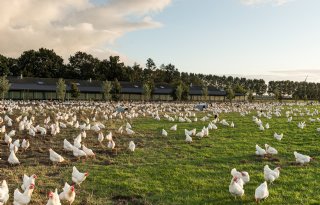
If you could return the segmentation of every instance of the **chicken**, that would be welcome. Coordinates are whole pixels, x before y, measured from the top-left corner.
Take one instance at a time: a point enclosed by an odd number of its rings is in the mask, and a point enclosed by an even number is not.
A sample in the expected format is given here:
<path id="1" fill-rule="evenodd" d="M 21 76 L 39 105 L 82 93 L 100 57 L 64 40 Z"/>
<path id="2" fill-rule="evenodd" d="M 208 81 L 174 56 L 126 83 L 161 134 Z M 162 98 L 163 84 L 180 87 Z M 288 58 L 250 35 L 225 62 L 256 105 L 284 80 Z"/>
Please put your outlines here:
<path id="1" fill-rule="evenodd" d="M 234 177 L 237 177 L 238 179 L 242 179 L 243 183 L 245 184 L 249 182 L 250 181 L 250 177 L 248 172 L 244 171 L 241 172 L 237 171 L 234 167 L 231 171 L 231 175 Z"/>
<path id="2" fill-rule="evenodd" d="M 55 192 L 51 192 L 51 190 L 48 195 L 49 198 L 47 204 L 45 205 L 61 205 L 60 199 L 58 193 L 57 189 L 55 189 Z"/>
<path id="3" fill-rule="evenodd" d="M 74 146 L 79 149 L 80 147 L 81 149 L 82 136 L 80 133 L 74 140 Z"/>
<path id="4" fill-rule="evenodd" d="M 110 133 L 104 137 L 109 141 L 112 140 L 112 132 L 108 132 Z"/>
<path id="5" fill-rule="evenodd" d="M 278 151 L 274 148 L 267 144 L 265 144 L 266 152 L 267 154 L 274 155 L 278 154 Z"/>
<path id="6" fill-rule="evenodd" d="M 104 140 L 104 136 L 102 132 L 99 132 L 98 136 L 98 140 L 101 145 L 103 140 Z"/>
<path id="7" fill-rule="evenodd" d="M 132 141 L 130 141 L 129 146 L 129 150 L 133 152 L 135 151 L 135 147 L 136 147 L 134 142 Z"/>
<path id="8" fill-rule="evenodd" d="M 256 145 L 256 153 L 255 151 L 256 155 L 262 156 L 266 155 L 266 151 L 260 147 L 261 146 Z"/>
<path id="9" fill-rule="evenodd" d="M 190 135 L 186 134 L 185 133 L 186 136 L 185 141 L 189 143 L 193 142 L 192 141 L 192 137 Z"/>
<path id="10" fill-rule="evenodd" d="M 229 191 L 231 194 L 231 195 L 235 196 L 235 198 L 238 196 L 242 197 L 244 194 L 244 190 L 242 185 L 241 187 L 241 185 L 237 183 L 238 178 L 237 177 L 233 177 L 233 178 L 229 186 Z"/>
<path id="11" fill-rule="evenodd" d="M 60 163 L 66 160 L 60 155 L 54 151 L 50 148 L 49 151 L 50 155 L 50 159 L 53 163 L 56 162 Z"/>
<path id="12" fill-rule="evenodd" d="M 59 195 L 59 199 L 64 201 L 68 201 L 70 205 L 74 202 L 75 198 L 75 191 L 74 186 L 71 186 L 66 182 L 62 192 Z"/>
<path id="13" fill-rule="evenodd" d="M 175 131 L 177 130 L 177 124 L 173 125 L 170 129 L 170 130 Z"/>
<path id="14" fill-rule="evenodd" d="M 19 160 L 16 156 L 14 151 L 11 151 L 8 159 L 9 164 L 12 165 L 20 164 Z"/>
<path id="15" fill-rule="evenodd" d="M 82 157 L 86 157 L 86 153 L 83 151 L 74 146 L 73 146 L 72 150 L 73 148 L 73 155 L 79 159 Z"/>
<path id="16" fill-rule="evenodd" d="M 28 148 L 29 148 L 30 144 L 29 140 L 23 139 L 21 146 L 25 152 Z"/>
<path id="17" fill-rule="evenodd" d="M 166 130 L 162 129 L 162 134 L 163 136 L 167 136 L 168 134 Z"/>
<path id="18" fill-rule="evenodd" d="M 21 188 L 23 191 L 32 184 L 35 185 L 35 179 L 37 179 L 37 175 L 34 174 L 29 177 L 28 176 L 24 174 L 23 179 L 23 185 L 22 183 Z"/>
<path id="19" fill-rule="evenodd" d="M 86 154 L 87 156 L 92 157 L 90 156 L 95 157 L 95 153 L 92 151 L 93 150 L 88 148 L 84 145 L 82 145 L 82 149 Z"/>
<path id="20" fill-rule="evenodd" d="M 269 195 L 268 186 L 267 188 L 267 183 L 265 180 L 265 182 L 261 184 L 261 185 L 256 188 L 255 193 L 255 199 L 257 203 L 261 202 L 259 201 L 262 200 L 268 197 Z"/>
<path id="21" fill-rule="evenodd" d="M 5 142 L 9 145 L 12 141 L 12 139 L 9 135 L 5 134 Z"/>
<path id="22" fill-rule="evenodd" d="M 281 140 L 283 137 L 283 133 L 280 134 L 274 133 L 274 138 L 280 141 L 281 141 Z"/>
<path id="23" fill-rule="evenodd" d="M 8 202 L 9 196 L 9 191 L 8 186 L 6 180 L 3 180 L 1 185 L 0 188 L 0 204 L 6 204 L 7 200 Z"/>
<path id="24" fill-rule="evenodd" d="M 108 146 L 106 146 L 110 149 L 114 149 L 115 147 L 115 142 L 112 140 L 111 139 L 108 143 Z"/>
<path id="25" fill-rule="evenodd" d="M 306 163 L 308 163 L 314 158 L 309 157 L 311 156 L 301 154 L 295 151 L 294 154 L 297 164 L 298 163 L 302 165 Z"/>
<path id="26" fill-rule="evenodd" d="M 280 167 L 277 167 L 273 170 L 270 169 L 268 165 L 265 165 L 264 168 L 264 177 L 265 181 L 268 181 L 272 183 L 278 178 L 279 178 L 280 172 Z"/>
<path id="27" fill-rule="evenodd" d="M 10 143 L 9 146 L 10 153 L 12 151 L 14 151 L 14 153 L 17 153 L 18 149 L 19 148 L 14 145 L 15 144 Z"/>
<path id="28" fill-rule="evenodd" d="M 88 172 L 83 173 L 79 172 L 77 168 L 74 166 L 73 165 L 72 180 L 75 184 L 76 184 L 80 186 L 81 183 L 85 180 L 88 175 Z"/>
<path id="29" fill-rule="evenodd" d="M 20 140 L 18 139 L 14 141 L 13 144 L 14 145 L 19 148 L 20 146 Z"/>
<path id="30" fill-rule="evenodd" d="M 134 131 L 129 128 L 126 128 L 126 131 L 128 135 L 131 135 L 135 133 Z"/>
<path id="31" fill-rule="evenodd" d="M 63 146 L 64 150 L 69 151 L 73 151 L 73 146 L 68 140 L 64 139 L 63 143 L 65 144 Z"/>
<path id="32" fill-rule="evenodd" d="M 31 184 L 24 192 L 25 193 L 22 193 L 18 190 L 20 189 L 15 189 L 14 194 L 14 200 L 13 205 L 25 205 L 29 204 L 30 200 L 31 202 L 31 197 L 35 186 L 33 185 L 35 184 Z"/>
<path id="33" fill-rule="evenodd" d="M 266 129 L 269 129 L 270 127 L 268 122 L 265 126 Z"/>

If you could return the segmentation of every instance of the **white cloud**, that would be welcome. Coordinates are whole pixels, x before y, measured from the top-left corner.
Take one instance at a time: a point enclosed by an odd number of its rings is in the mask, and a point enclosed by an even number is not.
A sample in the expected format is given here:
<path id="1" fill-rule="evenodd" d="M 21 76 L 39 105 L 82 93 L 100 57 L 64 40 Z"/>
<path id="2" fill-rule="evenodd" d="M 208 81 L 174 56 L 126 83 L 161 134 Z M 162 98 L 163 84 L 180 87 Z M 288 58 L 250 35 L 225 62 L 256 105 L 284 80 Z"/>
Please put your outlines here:
<path id="1" fill-rule="evenodd" d="M 95 5 L 89 0 L 5 0 L 0 0 L 0 48 L 1 54 L 8 56 L 15 57 L 19 56 L 23 51 L 43 47 L 55 50 L 57 54 L 61 55 L 65 58 L 79 50 L 91 53 L 99 53 L 100 58 L 108 58 L 109 54 L 114 52 L 106 47 L 111 44 L 117 39 L 129 32 L 135 30 L 155 28 L 159 27 L 163 24 L 152 19 L 152 14 L 160 12 L 171 3 L 171 0 L 105 0 L 104 4 Z"/>
<path id="2" fill-rule="evenodd" d="M 242 3 L 246 5 L 255 5 L 266 4 L 270 4 L 278 6 L 285 4 L 293 0 L 241 0 Z"/>

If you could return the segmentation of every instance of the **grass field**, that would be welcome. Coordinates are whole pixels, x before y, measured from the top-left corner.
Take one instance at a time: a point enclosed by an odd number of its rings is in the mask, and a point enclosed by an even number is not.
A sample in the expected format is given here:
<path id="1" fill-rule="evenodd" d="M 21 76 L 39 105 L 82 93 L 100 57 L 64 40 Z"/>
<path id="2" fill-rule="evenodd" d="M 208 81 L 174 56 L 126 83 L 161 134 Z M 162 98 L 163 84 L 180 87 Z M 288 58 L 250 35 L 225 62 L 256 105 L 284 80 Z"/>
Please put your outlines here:
<path id="1" fill-rule="evenodd" d="M 96 153 L 97 159 L 89 159 L 83 163 L 74 158 L 71 153 L 64 153 L 62 143 L 64 137 L 73 143 L 73 138 L 81 131 L 73 128 L 62 129 L 61 133 L 54 137 L 48 136 L 44 138 L 37 135 L 31 142 L 30 150 L 25 153 L 16 154 L 22 164 L 14 167 L 9 166 L 6 160 L 9 154 L 5 143 L 1 143 L 0 180 L 6 179 L 9 185 L 11 202 L 13 197 L 13 190 L 21 185 L 23 173 L 30 175 L 34 173 L 39 177 L 37 181 L 31 204 L 45 204 L 48 191 L 58 187 L 60 192 L 65 181 L 71 183 L 72 166 L 76 165 L 80 171 L 89 171 L 89 176 L 80 188 L 76 187 L 76 200 L 74 204 L 208 204 L 255 204 L 254 197 L 254 190 L 264 181 L 263 168 L 267 163 L 272 169 L 277 166 L 281 166 L 280 178 L 269 186 L 270 196 L 261 204 L 320 204 L 320 192 L 318 188 L 320 166 L 317 157 L 319 153 L 319 135 L 315 128 L 320 127 L 320 122 L 309 122 L 310 115 L 299 116 L 298 111 L 289 124 L 284 112 L 292 107 L 283 105 L 281 112 L 282 116 L 278 117 L 272 114 L 272 119 L 261 117 L 263 124 L 270 123 L 270 129 L 263 131 L 259 131 L 258 127 L 252 120 L 252 116 L 256 116 L 257 111 L 253 110 L 243 118 L 238 112 L 221 113 L 219 117 L 235 124 L 235 128 L 227 127 L 217 123 L 218 130 L 210 130 L 210 135 L 201 139 L 194 137 L 191 145 L 185 142 L 184 129 L 194 129 L 201 130 L 203 126 L 207 126 L 212 117 L 206 122 L 199 121 L 190 123 L 170 122 L 163 117 L 164 113 L 160 113 L 161 120 L 157 121 L 149 116 L 130 119 L 116 119 L 105 121 L 106 128 L 103 133 L 113 132 L 117 151 L 112 151 L 100 146 L 97 140 L 97 134 L 92 131 L 88 131 L 84 143 Z M 243 198 L 236 199 L 230 195 L 228 188 L 232 177 L 230 173 L 232 168 L 250 173 L 250 182 L 244 186 L 245 194 Z M 271 158 L 262 158 L 255 155 L 255 144 L 264 147 L 265 142 L 278 150 L 279 154 Z M 47 149 L 51 147 L 67 159 L 66 163 L 55 166 L 50 165 Z M 317 158 L 309 164 L 304 166 L 295 164 L 294 151 L 309 155 Z M 132 124 L 132 129 L 136 132 L 133 136 L 116 134 L 116 130 L 128 121 Z M 306 113 L 305 107 L 312 111 L 318 106 L 294 106 L 297 110 Z M 128 144 L 132 139 L 136 144 L 136 152 L 127 151 Z M 273 136 L 274 132 L 284 133 L 283 141 L 277 141 Z M 307 125 L 305 129 L 299 129 L 296 124 L 301 121 L 306 121 Z M 25 132 L 18 132 L 14 139 L 18 136 L 21 140 L 27 136 Z M 210 112 L 195 112 L 198 119 Z M 169 132 L 167 137 L 162 136 L 160 132 L 163 128 Z M 177 131 L 168 131 L 175 124 L 179 125 Z M 38 124 L 42 122 L 44 117 L 38 115 Z M 13 116 L 19 115 L 14 112 Z"/>

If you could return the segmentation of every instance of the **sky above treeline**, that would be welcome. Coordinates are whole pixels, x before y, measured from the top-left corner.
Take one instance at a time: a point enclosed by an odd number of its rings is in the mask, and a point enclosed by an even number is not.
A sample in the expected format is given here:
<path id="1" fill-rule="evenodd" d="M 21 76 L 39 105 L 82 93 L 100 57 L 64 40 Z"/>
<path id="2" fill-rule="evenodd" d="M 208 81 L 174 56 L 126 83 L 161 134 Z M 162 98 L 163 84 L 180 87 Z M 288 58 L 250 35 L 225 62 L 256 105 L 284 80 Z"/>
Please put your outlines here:
<path id="1" fill-rule="evenodd" d="M 320 0 L 314 0 L 63 0 L 59 1 L 45 0 L 0 0 L 0 53 L 6 56 L 18 57 L 23 51 L 42 47 L 53 49 L 67 61 L 68 57 L 78 51 L 83 51 L 91 54 L 101 59 L 107 58 L 111 55 L 119 55 L 125 63 L 131 65 L 136 62 L 144 66 L 147 58 L 152 58 L 157 65 L 172 63 L 181 71 L 221 75 L 231 75 L 252 78 L 262 78 L 266 80 L 289 80 L 304 81 L 308 74 L 308 82 L 320 82 Z"/>

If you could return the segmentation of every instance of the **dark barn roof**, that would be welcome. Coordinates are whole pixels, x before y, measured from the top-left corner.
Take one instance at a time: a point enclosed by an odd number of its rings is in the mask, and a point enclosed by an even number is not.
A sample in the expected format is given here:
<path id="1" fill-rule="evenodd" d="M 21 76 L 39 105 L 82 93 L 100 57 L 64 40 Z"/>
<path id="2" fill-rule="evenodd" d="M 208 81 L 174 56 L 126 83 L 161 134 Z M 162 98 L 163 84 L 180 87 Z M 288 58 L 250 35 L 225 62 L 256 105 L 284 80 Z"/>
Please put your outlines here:
<path id="1" fill-rule="evenodd" d="M 128 94 L 142 94 L 143 92 L 143 87 L 141 83 L 137 83 L 125 82 L 121 81 L 120 83 L 121 87 L 121 93 Z"/>
<path id="2" fill-rule="evenodd" d="M 18 77 L 8 77 L 8 79 L 11 85 L 10 90 L 17 90 L 15 91 L 23 90 L 38 91 L 42 91 L 55 92 L 56 90 L 56 84 L 58 80 L 59 79 L 53 78 L 42 78 L 22 77 L 24 78 Z M 65 79 L 65 82 L 67 86 L 67 91 L 69 91 L 72 83 L 77 83 L 80 92 L 102 92 L 102 87 L 101 89 L 102 83 L 99 81 L 91 81 L 81 80 Z"/>
<path id="3" fill-rule="evenodd" d="M 153 94 L 171 94 L 175 91 L 174 90 L 169 84 L 162 83 L 164 84 L 156 84 L 153 90 Z"/>
<path id="4" fill-rule="evenodd" d="M 226 95 L 226 91 L 222 90 L 224 89 L 219 89 L 215 87 L 211 86 L 208 86 L 208 95 L 211 96 L 224 96 Z M 189 94 L 192 95 L 203 95 L 202 90 L 202 86 L 191 86 L 189 89 Z"/>

